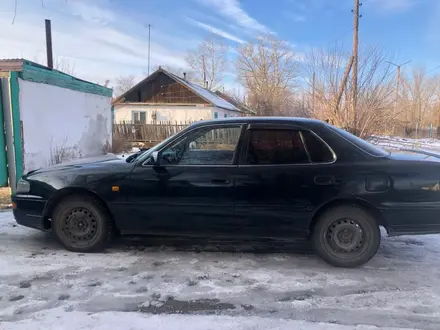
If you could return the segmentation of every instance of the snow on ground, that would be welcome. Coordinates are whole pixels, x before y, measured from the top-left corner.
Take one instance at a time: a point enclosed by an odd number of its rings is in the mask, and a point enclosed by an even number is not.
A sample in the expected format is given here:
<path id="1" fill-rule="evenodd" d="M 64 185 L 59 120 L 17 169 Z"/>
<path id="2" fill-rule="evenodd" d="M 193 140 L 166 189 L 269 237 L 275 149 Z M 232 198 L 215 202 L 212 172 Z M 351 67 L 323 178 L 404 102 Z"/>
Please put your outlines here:
<path id="1" fill-rule="evenodd" d="M 132 147 L 132 149 L 126 152 L 121 153 L 117 153 L 116 156 L 122 159 L 125 159 L 131 155 L 139 151 L 140 151 L 140 149 L 136 147 Z"/>
<path id="2" fill-rule="evenodd" d="M 312 254 L 307 244 L 278 247 L 275 252 L 269 249 L 261 251 L 250 243 L 240 243 L 197 242 L 193 243 L 147 238 L 118 239 L 104 253 L 86 254 L 67 252 L 56 243 L 50 234 L 17 226 L 10 211 L 2 211 L 0 215 L 0 329 L 192 329 L 365 329 L 405 328 L 437 330 L 440 323 L 440 235 L 391 238 L 384 237 L 378 254 L 369 264 L 357 269 L 342 269 L 331 267 Z"/>
<path id="3" fill-rule="evenodd" d="M 369 141 L 374 144 L 386 149 L 392 149 L 396 150 L 401 149 L 412 149 L 423 150 L 433 152 L 440 152 L 440 140 L 427 138 L 421 139 L 416 139 L 406 138 L 394 136 L 373 136 Z"/>

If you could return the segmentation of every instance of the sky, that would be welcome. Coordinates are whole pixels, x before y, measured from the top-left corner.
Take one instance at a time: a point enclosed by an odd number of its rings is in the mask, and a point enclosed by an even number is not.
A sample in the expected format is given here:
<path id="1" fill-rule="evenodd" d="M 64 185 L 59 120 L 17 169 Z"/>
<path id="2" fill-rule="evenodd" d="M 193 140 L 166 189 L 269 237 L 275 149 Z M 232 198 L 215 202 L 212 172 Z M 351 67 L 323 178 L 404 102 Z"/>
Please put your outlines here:
<path id="1" fill-rule="evenodd" d="M 111 87 L 118 76 L 132 74 L 139 80 L 143 78 L 148 70 L 148 25 L 151 25 L 151 68 L 163 65 L 183 69 L 188 69 L 184 59 L 187 51 L 194 48 L 210 32 L 224 37 L 230 46 L 230 57 L 234 58 L 234 48 L 263 34 L 269 33 L 289 42 L 300 59 L 311 49 L 330 46 L 337 42 L 350 49 L 353 35 L 353 0 L 0 0 L 0 58 L 22 58 L 45 63 L 45 43 L 44 19 L 51 19 L 55 61 L 64 61 L 74 67 L 75 75 L 81 78 L 103 84 L 108 78 Z M 433 72 L 440 64 L 440 0 L 364 0 L 361 9 L 359 37 L 361 45 L 378 45 L 385 48 L 393 62 L 402 63 L 412 60 L 404 70 L 423 65 Z M 232 88 L 236 83 L 232 69 L 226 75 L 225 86 Z"/>

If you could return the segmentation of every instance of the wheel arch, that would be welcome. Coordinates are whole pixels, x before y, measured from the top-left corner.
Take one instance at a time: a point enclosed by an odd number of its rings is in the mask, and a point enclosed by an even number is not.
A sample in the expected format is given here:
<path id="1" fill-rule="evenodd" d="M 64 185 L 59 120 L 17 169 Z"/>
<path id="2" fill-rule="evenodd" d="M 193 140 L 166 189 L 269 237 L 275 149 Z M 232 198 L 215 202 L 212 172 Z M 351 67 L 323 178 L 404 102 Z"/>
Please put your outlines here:
<path id="1" fill-rule="evenodd" d="M 62 200 L 70 196 L 79 195 L 88 195 L 99 201 L 104 208 L 105 208 L 109 215 L 113 226 L 116 226 L 115 223 L 112 212 L 110 210 L 107 204 L 99 195 L 92 191 L 88 189 L 80 187 L 66 187 L 56 192 L 49 200 L 46 204 L 44 210 L 43 214 L 44 222 L 44 229 L 51 229 L 51 220 L 52 214 L 57 204 Z"/>
<path id="2" fill-rule="evenodd" d="M 313 216 L 311 223 L 310 221 L 309 230 L 310 234 L 312 234 L 315 226 L 320 216 L 328 210 L 335 207 L 341 206 L 345 206 L 350 205 L 361 208 L 367 212 L 372 215 L 376 222 L 379 226 L 383 226 L 389 233 L 389 228 L 384 217 L 382 213 L 379 209 L 369 202 L 362 199 L 354 198 L 347 198 L 343 199 L 339 199 L 333 200 L 324 204 L 317 210 Z"/>

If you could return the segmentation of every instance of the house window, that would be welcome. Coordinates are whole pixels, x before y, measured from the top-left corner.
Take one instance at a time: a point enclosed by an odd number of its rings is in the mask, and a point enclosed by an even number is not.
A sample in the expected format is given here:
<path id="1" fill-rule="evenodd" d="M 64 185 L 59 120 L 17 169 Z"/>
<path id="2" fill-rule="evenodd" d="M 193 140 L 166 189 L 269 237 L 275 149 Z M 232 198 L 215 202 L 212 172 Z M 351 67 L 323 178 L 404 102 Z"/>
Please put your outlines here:
<path id="1" fill-rule="evenodd" d="M 218 117 L 218 112 L 214 112 L 214 119 L 217 119 Z"/>
<path id="2" fill-rule="evenodd" d="M 132 123 L 135 124 L 146 124 L 146 111 L 132 111 Z"/>
<path id="3" fill-rule="evenodd" d="M 227 118 L 227 114 L 224 114 L 224 118 Z"/>

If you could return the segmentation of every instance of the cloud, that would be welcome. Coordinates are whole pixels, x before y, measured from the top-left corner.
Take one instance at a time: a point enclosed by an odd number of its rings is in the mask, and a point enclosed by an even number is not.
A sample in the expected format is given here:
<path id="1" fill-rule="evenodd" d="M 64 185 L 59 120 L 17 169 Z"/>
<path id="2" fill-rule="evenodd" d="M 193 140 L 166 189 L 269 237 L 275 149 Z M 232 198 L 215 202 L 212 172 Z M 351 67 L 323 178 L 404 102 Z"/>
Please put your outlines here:
<path id="1" fill-rule="evenodd" d="M 54 57 L 69 61 L 71 65 L 75 67 L 76 76 L 90 81 L 103 83 L 107 79 L 114 83 L 116 76 L 132 74 L 138 76 L 147 71 L 148 33 L 143 22 L 135 21 L 120 11 L 114 10 L 110 7 L 100 7 L 105 1 L 94 1 L 93 5 L 88 2 L 79 0 L 68 1 L 66 6 L 63 1 L 46 1 L 43 8 L 40 1 L 28 0 L 21 0 L 15 23 L 12 26 L 13 7 L 5 2 L 0 2 L 0 24 L 2 31 L 0 38 L 0 58 L 24 58 L 45 63 L 45 42 L 44 19 L 49 17 L 52 21 L 52 32 Z M 202 37 L 186 32 L 186 25 L 176 21 L 176 25 L 169 27 L 175 30 L 179 23 L 181 28 L 178 32 L 172 33 L 158 26 L 156 30 L 152 29 L 151 50 L 151 69 L 160 64 L 173 67 L 188 68 L 184 59 L 187 49 L 196 44 Z M 154 21 L 154 17 L 147 17 L 148 21 L 156 25 L 168 18 L 161 17 Z"/>
<path id="2" fill-rule="evenodd" d="M 226 39 L 236 42 L 241 44 L 245 42 L 245 41 L 237 37 L 232 35 L 225 31 L 207 24 L 190 18 L 187 18 L 190 22 L 199 27 L 200 27 L 205 30 L 215 34 Z"/>
<path id="3" fill-rule="evenodd" d="M 412 0 L 369 0 L 371 1 L 369 5 L 370 5 L 380 11 L 394 12 L 398 11 L 402 11 L 406 10 L 410 8 L 416 4 L 416 1 Z"/>
<path id="4" fill-rule="evenodd" d="M 253 18 L 242 9 L 238 0 L 196 0 L 200 3 L 208 7 L 237 24 L 238 25 L 254 32 L 261 33 L 272 33 L 272 31 L 264 25 L 260 23 L 255 19 Z"/>
<path id="5" fill-rule="evenodd" d="M 78 16 L 83 20 L 90 23 L 94 23 L 98 24 L 105 25 L 118 19 L 114 12 L 113 12 L 95 4 L 87 3 L 87 4 L 81 1 L 71 1 L 66 3 L 70 10 L 73 15 Z"/>

